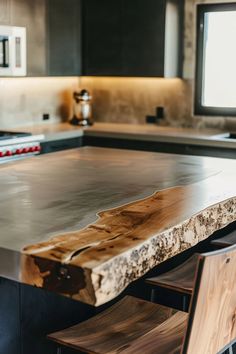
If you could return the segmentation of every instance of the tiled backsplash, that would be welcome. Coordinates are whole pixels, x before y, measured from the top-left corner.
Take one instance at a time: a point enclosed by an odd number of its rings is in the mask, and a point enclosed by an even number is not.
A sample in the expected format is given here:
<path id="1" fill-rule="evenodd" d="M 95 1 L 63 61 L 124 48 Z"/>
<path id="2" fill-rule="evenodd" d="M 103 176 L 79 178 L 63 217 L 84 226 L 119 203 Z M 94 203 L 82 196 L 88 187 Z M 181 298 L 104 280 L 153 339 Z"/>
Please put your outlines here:
<path id="1" fill-rule="evenodd" d="M 72 92 L 78 88 L 79 84 L 79 79 L 70 77 L 65 78 L 59 77 L 61 78 L 0 78 L 0 128 L 24 126 L 43 123 L 42 116 L 44 113 L 50 115 L 50 120 L 45 123 L 67 120 L 72 116 L 71 107 L 72 109 Z"/>

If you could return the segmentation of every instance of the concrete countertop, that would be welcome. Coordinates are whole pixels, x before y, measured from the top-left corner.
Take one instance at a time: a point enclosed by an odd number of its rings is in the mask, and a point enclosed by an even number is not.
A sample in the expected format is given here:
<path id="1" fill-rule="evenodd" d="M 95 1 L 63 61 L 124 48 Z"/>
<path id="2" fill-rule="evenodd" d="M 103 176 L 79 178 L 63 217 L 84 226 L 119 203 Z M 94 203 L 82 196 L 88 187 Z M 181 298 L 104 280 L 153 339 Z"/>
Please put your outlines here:
<path id="1" fill-rule="evenodd" d="M 98 123 L 91 127 L 87 128 L 84 135 L 98 137 L 105 137 L 135 140 L 159 142 L 182 144 L 209 146 L 229 148 L 236 148 L 236 140 L 232 141 L 225 138 L 230 134 L 227 132 L 210 129 L 200 130 L 189 128 L 161 127 L 163 126 L 151 125 L 147 124 L 143 125 L 102 123 Z"/>
<path id="2" fill-rule="evenodd" d="M 71 124 L 67 123 L 48 123 L 50 124 L 46 124 L 30 126 L 20 128 L 21 131 L 32 133 L 34 135 L 43 134 L 45 138 L 44 141 L 52 141 L 66 139 L 80 137 L 84 135 L 83 129 L 80 127 L 72 126 Z"/>
<path id="3" fill-rule="evenodd" d="M 45 141 L 52 141 L 84 136 L 102 137 L 126 139 L 135 140 L 160 142 L 206 146 L 225 148 L 232 149 L 236 149 L 236 139 L 227 139 L 229 132 L 210 129 L 200 130 L 189 128 L 164 127 L 151 124 L 129 124 L 107 123 L 96 123 L 90 127 L 84 128 L 73 126 L 68 123 L 55 123 L 53 124 L 41 125 L 24 128 L 22 130 L 31 132 L 33 134 L 44 134 L 45 138 Z"/>

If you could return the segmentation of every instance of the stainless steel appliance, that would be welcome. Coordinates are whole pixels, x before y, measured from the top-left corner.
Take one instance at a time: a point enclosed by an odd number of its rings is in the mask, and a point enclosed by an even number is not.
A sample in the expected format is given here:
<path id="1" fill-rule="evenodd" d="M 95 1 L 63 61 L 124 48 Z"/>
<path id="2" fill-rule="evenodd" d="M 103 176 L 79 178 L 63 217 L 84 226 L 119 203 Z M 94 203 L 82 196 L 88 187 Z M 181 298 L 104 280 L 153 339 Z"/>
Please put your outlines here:
<path id="1" fill-rule="evenodd" d="M 74 92 L 73 96 L 74 100 L 74 110 L 73 108 L 74 113 L 73 117 L 70 122 L 72 125 L 76 125 L 85 126 L 92 125 L 91 103 L 92 98 L 87 90 L 82 90 L 79 92 Z"/>
<path id="2" fill-rule="evenodd" d="M 0 76 L 26 76 L 26 27 L 0 26 Z"/>
<path id="3" fill-rule="evenodd" d="M 44 135 L 33 135 L 29 133 L 15 132 L 4 131 L 0 131 L 0 164 L 14 160 L 18 160 L 40 154 L 41 150 L 41 146 L 40 142 L 44 139 Z"/>

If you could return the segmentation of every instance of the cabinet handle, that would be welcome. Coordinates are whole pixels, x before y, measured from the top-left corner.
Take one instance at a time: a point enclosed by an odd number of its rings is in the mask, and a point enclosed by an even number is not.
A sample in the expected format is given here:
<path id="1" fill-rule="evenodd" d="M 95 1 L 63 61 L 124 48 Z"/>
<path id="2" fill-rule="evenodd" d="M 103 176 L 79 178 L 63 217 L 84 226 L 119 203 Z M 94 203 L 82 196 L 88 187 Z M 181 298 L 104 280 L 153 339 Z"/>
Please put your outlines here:
<path id="1" fill-rule="evenodd" d="M 2 53 L 2 59 L 0 65 L 0 66 L 4 68 L 8 68 L 9 66 L 9 39 L 7 37 L 3 37 L 0 41 L 2 47 L 0 52 Z"/>

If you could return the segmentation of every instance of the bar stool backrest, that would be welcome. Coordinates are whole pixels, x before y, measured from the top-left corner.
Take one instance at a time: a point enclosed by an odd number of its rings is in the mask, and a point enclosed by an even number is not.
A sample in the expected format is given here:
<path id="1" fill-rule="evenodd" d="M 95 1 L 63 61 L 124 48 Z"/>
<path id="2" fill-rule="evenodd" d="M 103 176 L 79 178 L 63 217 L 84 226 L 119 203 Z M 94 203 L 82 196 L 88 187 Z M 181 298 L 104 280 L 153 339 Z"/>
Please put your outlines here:
<path id="1" fill-rule="evenodd" d="M 199 255 L 199 260 L 196 274 L 194 292 L 192 298 L 187 329 L 185 338 L 182 350 L 182 354 L 215 354 L 219 352 L 236 338 L 236 245 L 214 252 Z"/>

